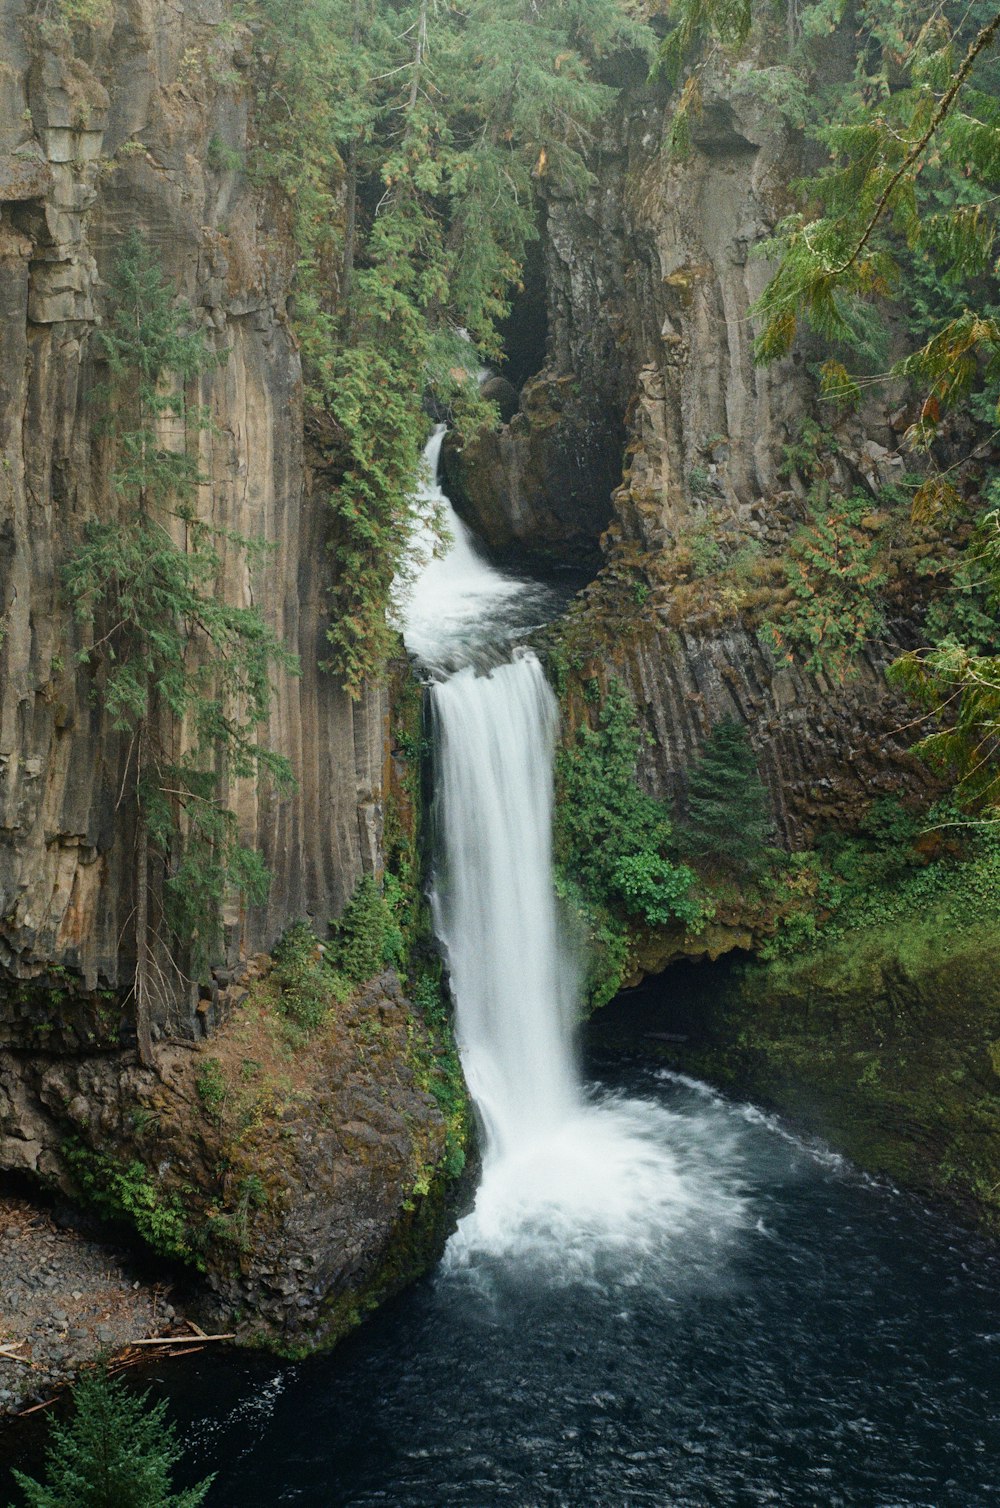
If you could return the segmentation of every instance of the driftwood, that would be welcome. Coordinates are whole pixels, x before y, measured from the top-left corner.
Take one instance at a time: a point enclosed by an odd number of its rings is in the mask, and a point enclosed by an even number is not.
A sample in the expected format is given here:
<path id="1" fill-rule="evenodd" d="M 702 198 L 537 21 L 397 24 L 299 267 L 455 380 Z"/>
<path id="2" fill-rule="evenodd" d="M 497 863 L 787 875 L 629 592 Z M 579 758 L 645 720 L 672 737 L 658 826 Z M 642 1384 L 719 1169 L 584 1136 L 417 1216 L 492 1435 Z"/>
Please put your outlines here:
<path id="1" fill-rule="evenodd" d="M 235 1333 L 208 1334 L 192 1320 L 185 1321 L 192 1333 L 153 1337 L 132 1341 L 107 1364 L 108 1375 L 113 1376 L 151 1360 L 146 1347 L 166 1347 L 171 1360 L 200 1352 L 206 1343 L 235 1340 Z M 19 1412 L 16 1417 L 21 1418 L 52 1407 L 68 1387 L 69 1383 L 62 1383 L 52 1397 Z M 0 1358 L 19 1362 L 31 1368 L 37 1364 L 11 1353 L 25 1342 L 0 1343 Z"/>
<path id="2" fill-rule="evenodd" d="M 25 1344 L 24 1340 L 14 1342 L 0 1343 L 0 1360 L 7 1360 L 29 1366 L 34 1365 L 30 1359 L 16 1354 Z"/>
<path id="3" fill-rule="evenodd" d="M 200 1331 L 194 1336 L 174 1336 L 154 1337 L 136 1340 L 130 1343 L 130 1346 L 142 1347 L 147 1346 L 168 1346 L 187 1345 L 196 1340 L 199 1348 L 205 1343 L 232 1340 L 236 1337 L 233 1333 L 215 1334 L 206 1334 Z"/>

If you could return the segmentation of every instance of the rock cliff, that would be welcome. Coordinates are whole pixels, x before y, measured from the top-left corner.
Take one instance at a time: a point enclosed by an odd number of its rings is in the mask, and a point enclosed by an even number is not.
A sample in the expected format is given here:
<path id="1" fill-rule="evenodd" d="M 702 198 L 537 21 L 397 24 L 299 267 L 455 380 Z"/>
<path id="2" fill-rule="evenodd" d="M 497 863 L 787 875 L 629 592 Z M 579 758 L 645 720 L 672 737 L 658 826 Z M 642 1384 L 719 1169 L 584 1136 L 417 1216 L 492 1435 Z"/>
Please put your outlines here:
<path id="1" fill-rule="evenodd" d="M 4 457 L 0 477 L 0 967 L 8 980 L 53 983 L 53 966 L 91 991 L 127 986 L 131 968 L 130 918 L 134 906 L 130 814 L 119 798 L 128 750 L 100 707 L 99 680 L 75 662 L 83 640 L 60 586 L 60 569 L 88 517 L 114 514 L 94 451 L 95 331 L 102 313 L 102 281 L 124 231 L 137 226 L 155 248 L 167 276 L 192 305 L 223 365 L 204 374 L 199 394 L 214 422 L 201 436 L 201 511 L 215 530 L 263 539 L 269 552 L 251 578 L 238 551 L 228 549 L 220 588 L 231 601 L 257 604 L 284 643 L 300 656 L 302 675 L 279 674 L 263 743 L 290 758 L 299 786 L 280 797 L 247 783 L 230 793 L 245 841 L 262 853 L 273 877 L 268 904 L 227 916 L 230 960 L 270 945 L 289 918 L 310 913 L 321 927 L 341 909 L 361 874 L 378 866 L 387 707 L 378 689 L 354 706 L 317 667 L 323 655 L 326 508 L 304 460 L 300 361 L 285 311 L 294 257 L 280 202 L 268 202 L 243 171 L 252 123 L 248 35 L 223 4 L 190 0 L 168 12 L 146 0 L 111 6 L 105 22 L 68 31 L 42 25 L 35 6 L 13 0 L 0 13 L 4 62 L 0 70 L 0 340 L 0 432 Z M 191 1034 L 195 1000 L 187 999 L 164 1029 Z"/>
<path id="2" fill-rule="evenodd" d="M 583 559 L 599 540 L 605 565 L 564 635 L 570 659 L 584 676 L 618 674 L 628 685 L 652 737 L 641 775 L 651 792 L 683 805 L 686 769 L 712 724 L 730 715 L 747 725 L 773 802 L 777 831 L 790 847 L 808 843 L 821 823 L 848 820 L 874 796 L 928 790 L 929 778 L 906 751 L 908 714 L 885 686 L 884 666 L 913 637 L 916 597 L 912 581 L 893 583 L 884 627 L 845 677 L 812 673 L 772 651 L 758 634 L 763 610 L 780 589 L 778 561 L 806 516 L 803 441 L 818 417 L 838 431 L 826 479 L 875 494 L 902 474 L 891 393 L 848 420 L 818 407 L 806 346 L 771 368 L 754 365 L 751 305 L 767 282 L 768 264 L 753 254 L 790 206 L 788 183 L 802 168 L 802 140 L 773 107 L 767 69 L 742 67 L 705 81 L 703 111 L 692 123 L 690 152 L 680 156 L 669 147 L 670 97 L 665 85 L 630 86 L 592 156 L 593 188 L 585 201 L 549 197 L 543 232 L 548 341 L 546 367 L 522 389 L 522 411 L 496 433 L 467 447 L 451 466 L 463 509 L 493 546 L 528 557 Z M 610 495 L 607 480 L 624 434 L 624 474 Z M 583 704 L 570 696 L 571 722 Z"/>
<path id="3" fill-rule="evenodd" d="M 290 1344 L 341 1333 L 368 1300 L 426 1262 L 443 1228 L 440 1204 L 428 1199 L 443 1141 L 442 1115 L 410 1065 L 421 1029 L 393 976 L 347 1004 L 297 1069 L 279 1066 L 282 1105 L 260 1098 L 253 1125 L 237 1125 L 229 1152 L 219 1149 L 221 1114 L 207 1119 L 199 1040 L 212 1035 L 213 1053 L 244 1031 L 263 957 L 290 921 L 309 916 L 321 937 L 366 874 L 381 871 L 385 791 L 393 770 L 387 690 L 374 686 L 353 703 L 320 666 L 325 651 L 328 504 L 304 443 L 301 361 L 286 309 L 295 256 L 282 195 L 256 186 L 245 169 L 254 134 L 251 34 L 222 0 L 118 0 L 93 7 L 86 24 L 65 24 L 58 6 L 8 0 L 0 8 L 0 801 L 0 1170 L 30 1175 L 129 1220 L 156 1248 L 203 1267 L 225 1311 Z M 100 671 L 78 661 L 89 644 L 61 588 L 62 568 L 88 519 L 116 517 L 95 420 L 99 326 L 106 303 L 106 278 L 124 234 L 139 229 L 219 358 L 187 398 L 212 416 L 200 433 L 198 511 L 218 539 L 224 562 L 216 589 L 234 604 L 254 605 L 301 664 L 301 675 L 277 671 L 263 745 L 291 762 L 296 788 L 280 795 L 246 779 L 225 793 L 246 844 L 261 854 L 272 876 L 267 904 L 227 909 L 224 960 L 197 986 L 181 975 L 153 1025 L 156 1071 L 136 1065 L 130 988 L 135 966 L 134 813 L 122 795 L 130 749 L 103 706 Z M 231 1169 L 261 1135 L 268 1142 L 238 1188 Z M 235 536 L 258 538 L 267 549 L 251 573 Z M 263 1070 L 248 1049 L 232 1069 L 237 1085 Z"/>

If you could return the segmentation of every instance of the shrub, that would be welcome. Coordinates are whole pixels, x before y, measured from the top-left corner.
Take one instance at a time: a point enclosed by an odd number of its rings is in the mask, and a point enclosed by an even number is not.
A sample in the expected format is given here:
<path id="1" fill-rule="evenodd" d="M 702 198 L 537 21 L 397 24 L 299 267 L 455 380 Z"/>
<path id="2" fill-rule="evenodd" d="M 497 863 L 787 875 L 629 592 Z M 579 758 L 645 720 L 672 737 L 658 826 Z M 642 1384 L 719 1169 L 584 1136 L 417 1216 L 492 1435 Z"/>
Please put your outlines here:
<path id="1" fill-rule="evenodd" d="M 167 1257 L 190 1261 L 195 1260 L 189 1238 L 184 1206 L 176 1193 L 165 1193 L 158 1185 L 153 1174 L 138 1159 L 124 1164 L 105 1154 L 95 1152 L 76 1141 L 69 1141 L 62 1147 L 65 1159 L 83 1196 L 105 1217 L 129 1222 L 152 1249 Z"/>
<path id="2" fill-rule="evenodd" d="M 332 961 L 351 984 L 361 984 L 386 968 L 400 963 L 405 942 L 395 914 L 403 902 L 399 881 L 387 873 L 382 887 L 371 874 L 363 876 L 335 928 L 331 947 Z"/>
<path id="3" fill-rule="evenodd" d="M 321 1026 L 332 1003 L 346 999 L 347 988 L 344 980 L 328 961 L 311 927 L 303 920 L 288 926 L 274 950 L 273 978 L 280 991 L 279 1008 L 295 1027 L 308 1034 Z"/>
<path id="4" fill-rule="evenodd" d="M 813 487 L 810 497 L 810 520 L 791 542 L 784 567 L 790 596 L 761 631 L 764 641 L 791 661 L 796 653 L 803 656 L 806 669 L 843 679 L 863 647 L 884 629 L 884 615 L 880 593 L 888 578 L 877 541 L 863 521 L 873 508 L 871 497 L 857 492 L 849 498 L 832 497 L 826 482 Z"/>
<path id="5" fill-rule="evenodd" d="M 217 1058 L 208 1057 L 199 1066 L 195 1075 L 195 1088 L 209 1116 L 216 1119 L 226 1096 L 226 1085 L 221 1063 Z"/>
<path id="6" fill-rule="evenodd" d="M 572 746 L 561 751 L 557 757 L 556 856 L 558 866 L 582 887 L 587 899 L 620 910 L 653 926 L 677 920 L 695 926 L 706 917 L 705 903 L 691 892 L 697 878 L 691 869 L 671 860 L 672 826 L 665 806 L 641 790 L 636 779 L 636 766 L 642 738 L 627 691 L 616 681 L 608 688 L 596 730 L 582 725 Z"/>

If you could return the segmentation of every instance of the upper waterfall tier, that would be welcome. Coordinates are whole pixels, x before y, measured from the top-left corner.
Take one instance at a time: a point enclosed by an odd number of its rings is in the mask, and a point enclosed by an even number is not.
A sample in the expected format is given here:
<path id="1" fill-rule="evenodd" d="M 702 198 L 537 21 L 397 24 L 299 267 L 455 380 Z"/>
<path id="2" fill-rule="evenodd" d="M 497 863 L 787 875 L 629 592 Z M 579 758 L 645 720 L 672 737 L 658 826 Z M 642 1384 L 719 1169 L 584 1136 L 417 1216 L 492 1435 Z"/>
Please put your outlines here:
<path id="1" fill-rule="evenodd" d="M 503 658 L 510 645 L 559 612 L 565 594 L 542 583 L 502 572 L 485 560 L 472 535 L 439 485 L 438 472 L 445 426 L 438 426 L 424 451 L 425 475 L 416 492 L 418 521 L 412 542 L 410 568 L 395 586 L 396 611 L 408 650 L 429 670 L 444 675 L 470 663 L 481 668 Z"/>

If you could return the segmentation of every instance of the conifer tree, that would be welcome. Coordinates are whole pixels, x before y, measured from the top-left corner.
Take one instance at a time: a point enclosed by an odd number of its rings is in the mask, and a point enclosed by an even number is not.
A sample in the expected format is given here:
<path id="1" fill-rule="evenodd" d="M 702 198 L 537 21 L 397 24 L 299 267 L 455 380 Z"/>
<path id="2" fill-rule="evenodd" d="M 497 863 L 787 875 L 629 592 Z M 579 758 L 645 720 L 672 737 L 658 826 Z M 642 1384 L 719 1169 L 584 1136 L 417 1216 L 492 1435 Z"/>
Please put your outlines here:
<path id="1" fill-rule="evenodd" d="M 240 842 L 235 817 L 224 802 L 225 780 L 265 773 L 284 785 L 292 779 L 288 763 L 258 745 L 255 732 L 268 709 L 271 666 L 297 667 L 255 609 L 232 605 L 219 592 L 222 539 L 196 511 L 200 477 L 191 437 L 207 426 L 207 417 L 185 395 L 211 357 L 200 332 L 189 327 L 190 311 L 177 303 L 154 255 L 137 232 L 127 237 L 111 277 L 109 318 L 98 336 L 108 368 L 101 425 L 112 455 L 111 479 L 121 516 L 90 519 L 63 572 L 78 621 L 94 626 L 96 636 L 79 661 L 102 675 L 93 692 L 103 700 L 113 727 L 128 736 L 128 767 L 122 790 L 131 794 L 135 818 L 135 1005 L 140 1056 L 151 1062 L 154 995 L 168 1005 L 171 987 L 160 975 L 155 944 L 162 923 L 172 942 L 198 959 L 215 947 L 220 903 L 229 885 L 262 901 L 268 879 L 259 855 Z M 254 554 L 254 542 L 228 534 L 226 544 Z M 152 905 L 162 894 L 168 904 L 161 918 Z"/>
<path id="2" fill-rule="evenodd" d="M 760 866 L 773 831 L 768 795 L 760 778 L 752 746 L 743 726 L 730 718 L 713 727 L 697 760 L 690 769 L 688 785 L 688 813 L 685 829 L 686 847 L 696 855 L 724 860 L 734 868 L 749 872 Z"/>
<path id="3" fill-rule="evenodd" d="M 73 1391 L 73 1415 L 67 1422 L 51 1421 L 46 1457 L 46 1479 L 43 1484 L 19 1471 L 13 1471 L 28 1508 L 196 1508 L 204 1501 L 214 1477 L 207 1477 L 195 1487 L 176 1493 L 171 1490 L 172 1470 L 182 1455 L 173 1425 L 166 1419 L 166 1401 L 149 1406 L 149 1392 L 138 1395 L 127 1390 L 120 1379 L 109 1378 L 104 1368 L 82 1376 Z"/>

